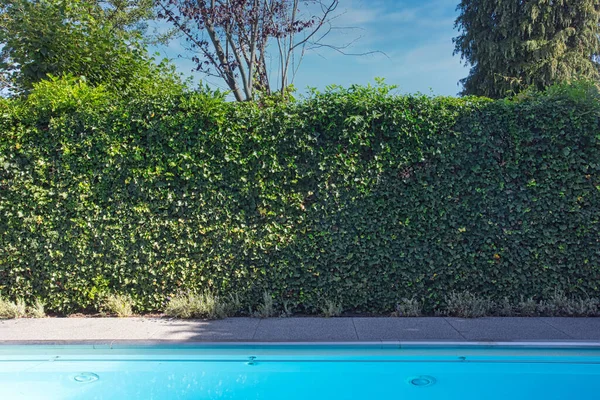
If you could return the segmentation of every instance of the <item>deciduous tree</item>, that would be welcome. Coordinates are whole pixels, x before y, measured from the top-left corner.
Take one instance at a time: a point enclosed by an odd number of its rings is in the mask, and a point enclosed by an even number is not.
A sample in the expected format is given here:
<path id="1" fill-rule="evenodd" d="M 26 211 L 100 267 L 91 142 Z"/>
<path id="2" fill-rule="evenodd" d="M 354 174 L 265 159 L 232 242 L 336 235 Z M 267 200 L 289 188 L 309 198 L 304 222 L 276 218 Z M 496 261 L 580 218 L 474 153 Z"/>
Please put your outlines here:
<path id="1" fill-rule="evenodd" d="M 221 78 L 226 84 L 238 101 L 254 99 L 257 90 L 269 94 L 279 90 L 283 95 L 287 87 L 291 83 L 307 47 L 318 45 L 331 30 L 331 20 L 340 0 L 158 0 L 159 16 L 171 22 L 184 36 L 189 49 L 194 53 L 193 60 L 198 71 Z M 270 64 L 277 65 L 277 81 L 270 81 Z"/>
<path id="2" fill-rule="evenodd" d="M 53 0 L 0 0 L 0 84 L 5 93 L 17 94 L 27 93 L 35 83 L 47 78 L 49 74 L 57 76 L 70 75 L 84 78 L 92 85 L 101 83 L 121 91 L 132 81 L 160 73 L 148 55 L 140 33 L 145 29 L 139 24 L 152 15 L 152 0 Z"/>

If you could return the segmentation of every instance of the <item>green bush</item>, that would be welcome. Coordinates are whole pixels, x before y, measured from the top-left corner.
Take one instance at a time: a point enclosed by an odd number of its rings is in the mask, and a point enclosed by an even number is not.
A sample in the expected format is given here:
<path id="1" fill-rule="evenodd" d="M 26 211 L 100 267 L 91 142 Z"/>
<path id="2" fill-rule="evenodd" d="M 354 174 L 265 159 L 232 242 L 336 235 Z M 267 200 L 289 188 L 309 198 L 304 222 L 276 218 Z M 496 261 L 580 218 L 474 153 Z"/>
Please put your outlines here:
<path id="1" fill-rule="evenodd" d="M 284 305 L 299 313 L 320 313 L 323 299 L 335 299 L 346 312 L 391 313 L 401 299 L 422 299 L 424 314 L 444 307 L 448 293 L 468 292 L 494 302 L 533 298 L 537 303 L 559 290 L 571 298 L 600 297 L 600 105 L 596 91 L 575 87 L 554 88 L 546 94 L 527 94 L 512 100 L 491 101 L 485 99 L 390 95 L 385 87 L 333 88 L 292 104 L 230 104 L 208 93 L 182 95 L 157 93 L 134 99 L 116 97 L 107 92 L 80 84 L 74 89 L 40 87 L 26 100 L 0 101 L 0 291 L 12 299 L 43 299 L 48 311 L 67 313 L 96 309 L 98 293 L 128 293 L 139 312 L 163 310 L 168 298 L 182 292 L 239 295 L 244 307 L 255 309 L 267 291 L 279 309 Z"/>

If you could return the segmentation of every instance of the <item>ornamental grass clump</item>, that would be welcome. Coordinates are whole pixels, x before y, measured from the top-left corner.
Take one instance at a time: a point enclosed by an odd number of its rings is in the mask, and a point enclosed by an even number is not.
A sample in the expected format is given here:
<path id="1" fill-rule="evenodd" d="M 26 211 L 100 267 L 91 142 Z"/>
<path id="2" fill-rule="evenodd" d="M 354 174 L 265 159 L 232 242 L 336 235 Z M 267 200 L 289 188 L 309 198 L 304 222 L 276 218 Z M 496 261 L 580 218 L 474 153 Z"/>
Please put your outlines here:
<path id="1" fill-rule="evenodd" d="M 328 318 L 333 317 L 338 317 L 343 313 L 343 309 L 342 305 L 338 302 L 331 300 L 326 300 L 323 305 L 322 304 L 321 311 L 323 316 Z"/>
<path id="2" fill-rule="evenodd" d="M 263 299 L 262 303 L 258 305 L 257 310 L 254 314 L 255 317 L 262 318 L 268 318 L 276 316 L 276 310 L 275 310 L 273 298 L 271 294 L 265 291 L 263 294 Z"/>
<path id="3" fill-rule="evenodd" d="M 8 319 L 21 318 L 27 316 L 27 307 L 23 299 L 17 299 L 16 302 L 13 302 L 0 297 L 0 319 Z"/>
<path id="4" fill-rule="evenodd" d="M 129 317 L 134 314 L 133 309 L 133 302 L 130 296 L 121 294 L 110 294 L 103 300 L 101 308 L 102 312 L 111 315 L 115 315 L 118 317 Z"/>
<path id="5" fill-rule="evenodd" d="M 495 303 L 487 297 L 479 296 L 468 291 L 463 292 L 452 292 L 446 296 L 446 315 L 465 318 L 477 318 L 491 315 L 495 308 Z"/>
<path id="6" fill-rule="evenodd" d="M 592 298 L 579 299 L 567 297 L 565 293 L 561 291 L 555 291 L 554 294 L 547 299 L 538 303 L 538 314 L 548 316 L 585 317 L 596 316 L 600 314 L 600 303 L 598 299 Z"/>
<path id="7" fill-rule="evenodd" d="M 221 319 L 233 315 L 238 311 L 240 303 L 238 296 L 231 296 L 227 301 L 209 292 L 192 293 L 177 295 L 170 299 L 165 309 L 165 315 L 178 318 L 189 319 L 193 318 L 216 319 Z"/>
<path id="8" fill-rule="evenodd" d="M 524 298 L 522 295 L 520 301 L 516 305 L 515 309 L 516 313 L 520 316 L 537 316 L 539 313 L 539 303 L 532 298 Z"/>
<path id="9" fill-rule="evenodd" d="M 408 298 L 404 298 L 399 302 L 398 302 L 396 306 L 396 310 L 392 314 L 392 316 L 399 317 L 418 317 L 422 315 L 423 307 L 423 303 L 418 300 L 414 298 L 406 299 Z"/>
<path id="10" fill-rule="evenodd" d="M 45 310 L 45 305 L 43 301 L 39 299 L 36 299 L 33 305 L 27 308 L 27 315 L 32 318 L 44 318 L 47 316 Z"/>
<path id="11" fill-rule="evenodd" d="M 501 300 L 501 301 L 497 303 L 496 308 L 496 312 L 495 310 L 496 315 L 504 317 L 510 317 L 514 316 L 515 312 L 515 307 L 511 301 L 507 298 L 506 297 Z"/>

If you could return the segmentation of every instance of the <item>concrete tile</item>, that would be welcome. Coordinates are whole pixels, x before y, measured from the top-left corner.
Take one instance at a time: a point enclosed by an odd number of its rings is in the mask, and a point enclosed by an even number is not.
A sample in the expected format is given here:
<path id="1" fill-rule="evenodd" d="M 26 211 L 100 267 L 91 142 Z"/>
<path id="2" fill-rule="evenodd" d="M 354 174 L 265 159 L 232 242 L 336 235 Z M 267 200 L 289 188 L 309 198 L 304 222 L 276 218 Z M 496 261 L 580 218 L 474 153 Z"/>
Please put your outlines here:
<path id="1" fill-rule="evenodd" d="M 539 318 L 543 321 L 549 324 L 555 328 L 577 340 L 600 340 L 600 318 L 582 318 L 550 317 L 548 318 Z"/>
<path id="2" fill-rule="evenodd" d="M 268 319 L 234 318 L 216 321 L 195 320 L 191 321 L 148 318 L 48 318 L 40 319 L 0 320 L 0 342 L 7 343 L 14 341 L 52 341 L 56 342 L 79 341 L 110 342 L 116 340 L 153 341 L 157 340 L 188 341 L 378 341 L 384 340 L 405 341 L 415 340 L 476 341 L 544 341 L 577 340 L 600 341 L 600 318 L 492 318 L 470 319 L 448 318 L 307 318 Z"/>
<path id="3" fill-rule="evenodd" d="M 253 338 L 260 320 L 252 318 L 227 318 L 229 319 L 211 321 L 203 320 L 161 320 L 151 340 L 203 341 L 249 341 Z"/>
<path id="4" fill-rule="evenodd" d="M 539 318 L 523 317 L 506 317 L 502 318 L 480 318 L 476 319 L 444 318 L 468 340 L 479 341 L 522 341 L 545 340 L 569 340 L 569 336 L 547 324 Z"/>
<path id="5" fill-rule="evenodd" d="M 278 319 L 266 319 L 260 320 L 254 340 L 259 341 L 357 341 L 357 336 L 351 318 L 282 318 Z"/>
<path id="6" fill-rule="evenodd" d="M 353 318 L 359 340 L 369 341 L 390 340 L 436 340 L 463 341 L 464 339 L 449 323 L 442 318 Z"/>
<path id="7" fill-rule="evenodd" d="M 0 340 L 4 341 L 11 340 L 46 340 L 50 341 L 75 340 L 147 340 L 158 327 L 156 320 L 141 318 L 45 318 L 41 319 L 22 319 L 6 321 L 0 326 Z"/>

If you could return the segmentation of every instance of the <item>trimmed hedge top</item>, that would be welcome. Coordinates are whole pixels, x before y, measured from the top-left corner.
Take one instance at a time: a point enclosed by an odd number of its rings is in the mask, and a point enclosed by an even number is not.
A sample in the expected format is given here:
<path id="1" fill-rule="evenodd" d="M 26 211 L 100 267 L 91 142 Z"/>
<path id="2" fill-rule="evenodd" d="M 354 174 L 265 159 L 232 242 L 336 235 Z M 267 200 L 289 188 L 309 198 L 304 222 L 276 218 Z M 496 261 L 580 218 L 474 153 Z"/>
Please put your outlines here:
<path id="1" fill-rule="evenodd" d="M 280 306 L 285 302 L 299 312 L 316 312 L 325 300 L 339 302 L 346 311 L 387 312 L 402 298 L 418 298 L 431 310 L 452 290 L 466 290 L 494 298 L 542 297 L 558 289 L 575 296 L 600 295 L 600 103 L 596 92 L 584 86 L 555 88 L 546 93 L 499 101 L 390 95 L 385 87 L 334 88 L 294 103 L 263 106 L 254 103 L 234 104 L 203 94 L 157 96 L 133 100 L 118 99 L 102 89 L 58 81 L 41 84 L 28 100 L 0 102 L 0 294 L 14 298 L 45 299 L 47 308 L 61 314 L 94 309 L 102 292 L 131 294 L 139 311 L 162 310 L 168 297 L 183 291 L 209 290 L 222 294 L 238 294 L 245 304 L 258 304 L 266 290 Z"/>

